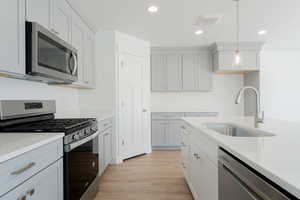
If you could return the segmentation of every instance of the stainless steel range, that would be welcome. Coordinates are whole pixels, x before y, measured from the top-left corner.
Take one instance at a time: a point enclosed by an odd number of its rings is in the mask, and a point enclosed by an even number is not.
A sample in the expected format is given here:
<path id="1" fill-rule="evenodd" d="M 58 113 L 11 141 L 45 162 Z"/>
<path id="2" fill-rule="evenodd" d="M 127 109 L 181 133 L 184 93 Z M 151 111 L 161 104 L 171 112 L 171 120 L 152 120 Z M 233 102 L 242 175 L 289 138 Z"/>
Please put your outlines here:
<path id="1" fill-rule="evenodd" d="M 26 137 L 25 133 L 40 132 L 54 133 L 61 132 L 65 133 L 64 142 L 64 200 L 77 200 L 90 199 L 97 192 L 98 184 L 98 167 L 99 163 L 98 150 L 98 133 L 97 120 L 92 118 L 55 119 L 54 114 L 56 110 L 55 101 L 50 100 L 46 101 L 16 100 L 2 100 L 0 103 L 0 132 L 23 132 L 25 137 Z"/>

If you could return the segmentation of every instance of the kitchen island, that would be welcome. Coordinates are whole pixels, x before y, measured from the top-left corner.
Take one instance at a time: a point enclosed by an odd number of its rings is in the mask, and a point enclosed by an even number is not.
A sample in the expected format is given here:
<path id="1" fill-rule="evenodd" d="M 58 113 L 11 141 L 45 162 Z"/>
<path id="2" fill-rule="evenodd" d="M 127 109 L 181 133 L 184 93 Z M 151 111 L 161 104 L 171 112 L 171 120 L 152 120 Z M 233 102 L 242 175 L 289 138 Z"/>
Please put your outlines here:
<path id="1" fill-rule="evenodd" d="M 183 166 L 187 180 L 195 197 L 202 195 L 201 191 L 206 191 L 207 198 L 214 199 L 219 199 L 214 193 L 218 193 L 218 148 L 222 148 L 276 184 L 295 197 L 300 199 L 300 157 L 298 156 L 300 152 L 299 144 L 300 138 L 300 123 L 289 122 L 271 119 L 266 119 L 264 123 L 257 129 L 254 128 L 254 119 L 250 117 L 208 117 L 206 118 L 183 118 L 186 124 L 182 128 L 183 148 Z M 221 134 L 207 127 L 207 123 L 226 123 L 238 126 L 246 129 L 255 131 L 257 130 L 272 134 L 275 136 L 257 137 L 234 137 Z M 208 174 L 206 180 L 200 181 L 196 178 L 197 175 L 193 171 L 197 163 L 199 164 L 198 168 L 204 166 L 204 175 Z M 199 161 L 193 163 L 193 159 Z M 202 164 L 199 163 L 201 159 Z"/>

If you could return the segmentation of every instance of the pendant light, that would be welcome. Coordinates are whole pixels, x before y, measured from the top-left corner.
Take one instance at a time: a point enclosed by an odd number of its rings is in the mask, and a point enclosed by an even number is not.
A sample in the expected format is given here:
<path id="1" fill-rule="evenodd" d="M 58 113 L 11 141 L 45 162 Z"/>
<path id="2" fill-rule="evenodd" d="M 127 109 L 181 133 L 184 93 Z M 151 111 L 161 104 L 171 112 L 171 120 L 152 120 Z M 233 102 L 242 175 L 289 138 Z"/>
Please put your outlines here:
<path id="1" fill-rule="evenodd" d="M 237 67 L 240 66 L 241 62 L 240 49 L 240 9 L 239 0 L 232 0 L 236 2 L 236 48 L 234 56 L 234 60 L 233 65 Z"/>

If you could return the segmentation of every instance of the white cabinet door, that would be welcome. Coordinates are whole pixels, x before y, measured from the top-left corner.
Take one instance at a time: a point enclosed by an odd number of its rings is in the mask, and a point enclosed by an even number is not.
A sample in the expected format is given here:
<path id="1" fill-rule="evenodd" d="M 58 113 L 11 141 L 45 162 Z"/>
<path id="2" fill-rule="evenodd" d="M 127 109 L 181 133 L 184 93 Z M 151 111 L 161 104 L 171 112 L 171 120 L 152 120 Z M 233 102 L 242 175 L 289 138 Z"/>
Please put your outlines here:
<path id="1" fill-rule="evenodd" d="M 53 22 L 52 31 L 56 33 L 59 37 L 68 42 L 70 42 L 71 24 L 72 14 L 72 10 L 68 3 L 67 4 L 66 0 L 53 0 Z"/>
<path id="2" fill-rule="evenodd" d="M 71 42 L 73 46 L 77 49 L 78 61 L 78 81 L 79 83 L 83 83 L 84 71 L 84 43 L 85 31 L 85 27 L 79 16 L 77 16 L 75 12 L 74 12 L 72 16 L 72 38 Z"/>
<path id="3" fill-rule="evenodd" d="M 204 199 L 205 200 L 218 200 L 218 168 L 208 159 L 207 159 L 206 155 L 202 153 L 201 148 L 195 145 L 191 145 L 191 156 L 190 154 L 191 162 L 191 166 L 190 164 L 191 169 L 190 173 L 191 181 L 191 189 L 196 200 Z"/>
<path id="4" fill-rule="evenodd" d="M 19 199 L 42 200 L 63 200 L 63 160 L 61 159 L 47 168 L 37 174 L 8 193 L 0 198 L 0 200 L 15 200 Z"/>
<path id="5" fill-rule="evenodd" d="M 104 173 L 105 167 L 105 162 L 104 157 L 105 159 L 105 154 L 104 150 L 105 152 L 104 143 L 104 138 L 103 133 L 100 133 L 99 136 L 98 141 L 99 147 L 98 149 L 99 153 L 98 151 L 99 159 L 99 165 L 98 163 L 99 169 L 99 175 L 102 175 L 103 171 Z M 100 125 L 99 126 L 100 128 Z"/>
<path id="6" fill-rule="evenodd" d="M 168 123 L 166 134 L 167 141 L 166 142 L 166 146 L 172 147 L 176 148 L 177 146 L 179 149 L 181 142 L 181 129 L 182 123 L 181 121 L 171 120 Z"/>
<path id="7" fill-rule="evenodd" d="M 84 63 L 83 80 L 86 85 L 87 83 L 87 86 L 93 87 L 94 83 L 94 70 L 95 60 L 94 52 L 95 54 L 94 45 L 95 41 L 93 32 L 91 31 L 87 28 L 85 33 L 84 44 Z"/>
<path id="8" fill-rule="evenodd" d="M 152 91 L 181 91 L 182 89 L 182 56 L 179 54 L 155 54 L 151 56 L 152 83 Z"/>
<path id="9" fill-rule="evenodd" d="M 211 56 L 209 52 L 200 52 L 202 53 L 192 54 L 184 54 L 183 57 L 183 90 L 188 91 L 208 91 L 212 89 L 212 83 Z"/>
<path id="10" fill-rule="evenodd" d="M 0 71 L 19 74 L 25 74 L 25 20 L 26 16 L 25 11 L 25 0 L 2 0 L 1 2 L 2 6 L 0 6 L 0 24 L 1 28 L 0 47 Z"/>
<path id="11" fill-rule="evenodd" d="M 258 51 L 249 51 L 243 50 L 240 52 L 241 62 L 239 66 L 235 66 L 234 61 L 235 51 L 223 51 L 217 52 L 215 53 L 213 58 L 214 62 L 214 71 L 219 72 L 238 72 L 255 71 L 259 71 L 260 67 L 260 52 Z"/>
<path id="12" fill-rule="evenodd" d="M 198 68 L 200 60 L 198 55 L 196 54 L 185 54 L 187 55 L 183 55 L 183 90 L 189 91 L 193 91 L 197 90 L 198 82 Z"/>
<path id="13" fill-rule="evenodd" d="M 152 121 L 152 147 L 161 147 L 166 145 L 166 130 L 167 122 L 163 121 Z"/>
<path id="14" fill-rule="evenodd" d="M 111 163 L 112 159 L 112 128 L 110 128 L 106 130 L 103 135 L 103 141 L 104 143 L 103 142 L 104 148 L 104 169 Z"/>
<path id="15" fill-rule="evenodd" d="M 51 24 L 52 22 L 52 10 L 53 0 L 26 0 L 26 17 L 28 21 L 37 22 L 49 30 L 51 30 L 52 26 Z"/>
<path id="16" fill-rule="evenodd" d="M 167 77 L 165 77 L 167 80 L 167 90 L 170 91 L 178 91 L 182 90 L 182 56 L 179 54 L 169 54 L 167 55 L 166 56 L 166 63 L 167 73 Z"/>
<path id="17" fill-rule="evenodd" d="M 152 86 L 152 91 L 166 91 L 168 88 L 167 74 L 166 61 L 166 56 L 164 55 L 156 54 L 151 56 L 151 68 Z"/>

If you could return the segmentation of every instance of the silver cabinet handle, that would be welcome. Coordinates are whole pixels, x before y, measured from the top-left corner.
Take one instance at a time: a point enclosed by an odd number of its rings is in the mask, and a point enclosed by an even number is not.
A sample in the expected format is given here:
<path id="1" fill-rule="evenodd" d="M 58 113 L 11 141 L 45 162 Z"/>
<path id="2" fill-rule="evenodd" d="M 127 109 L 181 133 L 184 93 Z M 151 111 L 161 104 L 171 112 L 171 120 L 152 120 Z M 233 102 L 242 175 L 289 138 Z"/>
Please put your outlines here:
<path id="1" fill-rule="evenodd" d="M 195 153 L 193 154 L 196 159 L 200 159 L 200 158 L 199 154 Z"/>
<path id="2" fill-rule="evenodd" d="M 11 175 L 17 175 L 21 174 L 35 166 L 36 164 L 37 163 L 34 162 L 30 163 L 24 167 L 11 173 Z"/>
<path id="3" fill-rule="evenodd" d="M 181 142 L 181 145 L 184 147 L 187 145 L 183 142 Z"/>
<path id="4" fill-rule="evenodd" d="M 181 126 L 181 128 L 185 130 L 187 128 L 185 126 Z"/>
<path id="5" fill-rule="evenodd" d="M 20 197 L 16 200 L 26 200 L 26 196 L 21 196 L 23 197 Z"/>
<path id="6" fill-rule="evenodd" d="M 34 188 L 30 190 L 27 192 L 27 195 L 33 196 L 35 192 L 35 189 Z"/>
<path id="7" fill-rule="evenodd" d="M 185 170 L 186 168 L 186 167 L 184 163 L 182 163 L 182 166 Z"/>
<path id="8" fill-rule="evenodd" d="M 58 35 L 61 34 L 53 28 L 52 29 L 51 28 L 52 32 Z"/>

